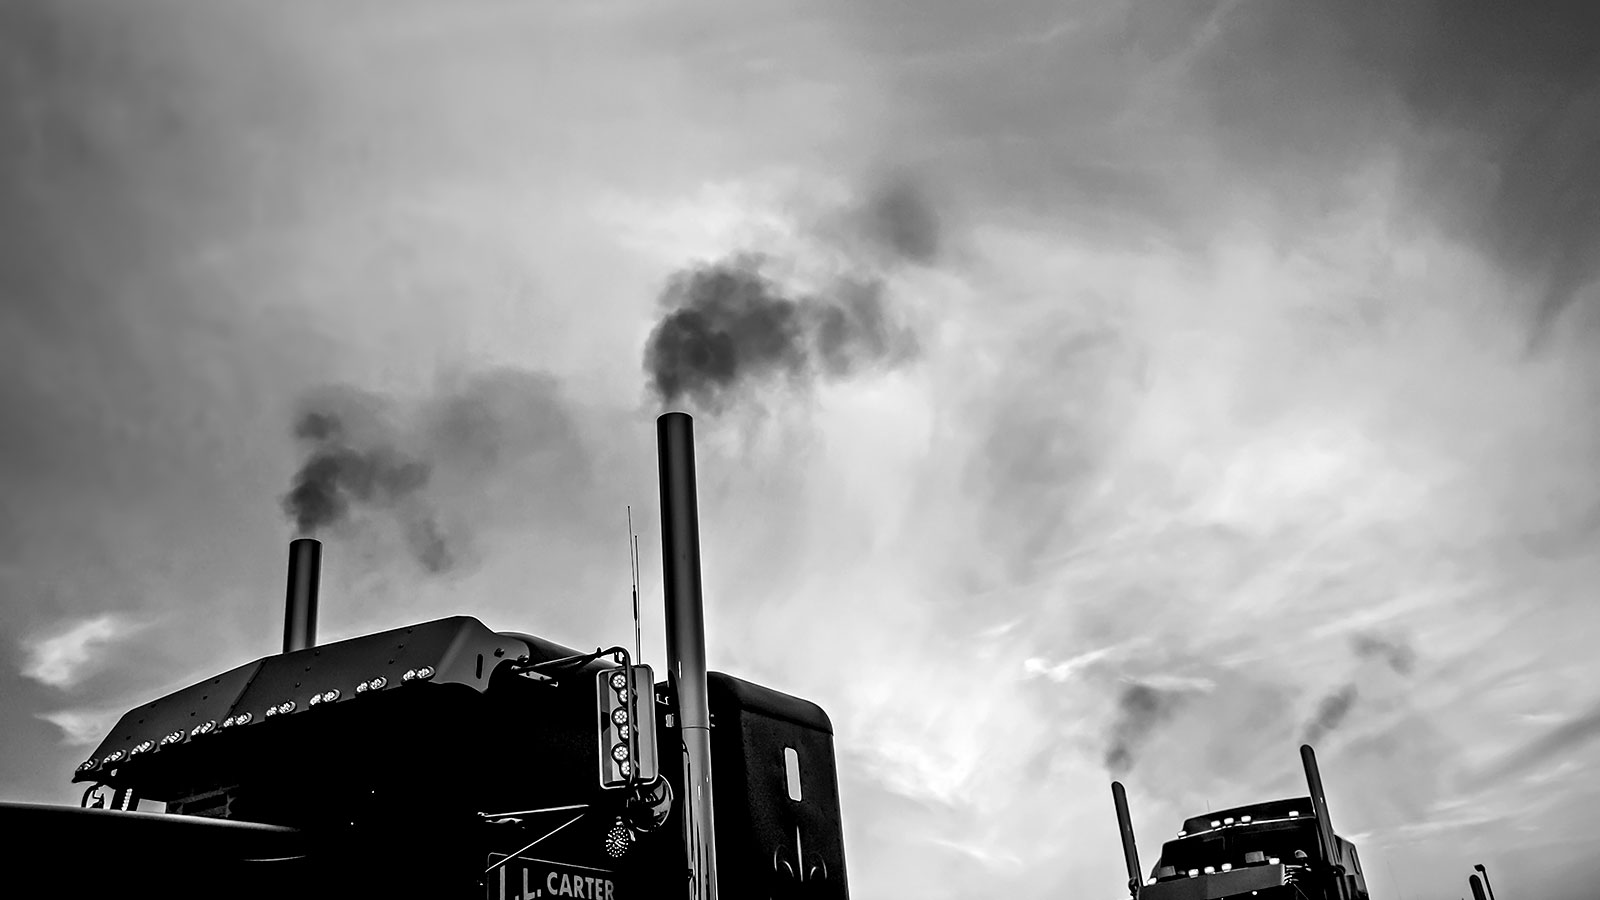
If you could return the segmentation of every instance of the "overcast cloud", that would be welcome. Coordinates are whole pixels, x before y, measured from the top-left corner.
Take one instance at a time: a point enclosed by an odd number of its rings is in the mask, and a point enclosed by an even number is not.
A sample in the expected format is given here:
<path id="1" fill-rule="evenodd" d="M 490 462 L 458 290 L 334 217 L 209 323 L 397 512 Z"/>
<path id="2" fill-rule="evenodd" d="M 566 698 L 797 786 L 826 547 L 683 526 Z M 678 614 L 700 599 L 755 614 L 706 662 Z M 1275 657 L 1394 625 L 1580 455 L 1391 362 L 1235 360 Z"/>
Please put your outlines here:
<path id="1" fill-rule="evenodd" d="M 1375 895 L 1446 896 L 1482 861 L 1501 890 L 1558 900 L 1592 895 L 1597 746 L 1594 586 L 1600 579 L 1599 61 L 1591 3 L 1111 2 L 650 2 L 15 0 L 0 6 L 0 732 L 0 797 L 75 803 L 69 775 L 108 714 L 276 649 L 286 540 L 309 523 L 325 541 L 324 640 L 455 613 L 579 646 L 623 639 L 630 628 L 624 506 L 644 528 L 646 657 L 662 661 L 652 421 L 665 393 L 696 411 L 711 665 L 821 702 L 837 727 L 853 897 L 1112 896 L 1124 883 L 1107 782 L 1124 778 L 1146 855 L 1196 811 L 1301 791 L 1296 740 L 1315 733 L 1336 826 L 1360 842 Z M 767 303 L 760 330 L 694 290 L 705 272 Z M 651 356 L 665 332 L 724 355 Z M 332 506 L 285 505 L 309 471 Z M 762 335 L 776 354 L 727 353 L 729 335 Z M 426 478 L 366 482 L 376 461 Z"/>

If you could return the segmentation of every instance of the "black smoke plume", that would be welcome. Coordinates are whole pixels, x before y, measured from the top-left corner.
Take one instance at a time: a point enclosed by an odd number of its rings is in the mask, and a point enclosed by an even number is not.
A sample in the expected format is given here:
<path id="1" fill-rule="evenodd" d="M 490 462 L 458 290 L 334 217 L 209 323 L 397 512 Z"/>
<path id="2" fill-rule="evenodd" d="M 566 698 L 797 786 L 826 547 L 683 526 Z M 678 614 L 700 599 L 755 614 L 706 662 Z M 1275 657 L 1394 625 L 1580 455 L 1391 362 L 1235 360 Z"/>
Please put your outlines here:
<path id="1" fill-rule="evenodd" d="M 1369 634 L 1358 634 L 1352 640 L 1352 648 L 1357 655 L 1364 659 L 1378 659 L 1384 661 L 1396 674 L 1409 675 L 1413 671 L 1416 661 L 1415 651 L 1409 645 L 1399 641 Z"/>
<path id="2" fill-rule="evenodd" d="M 516 528 L 530 516 L 559 521 L 570 530 L 584 515 L 579 496 L 592 483 L 591 454 L 578 436 L 578 428 L 555 379 L 545 374 L 511 369 L 496 369 L 456 379 L 412 403 L 398 404 L 349 389 L 326 390 L 304 400 L 292 432 L 308 452 L 281 504 L 300 532 L 308 535 L 352 521 L 361 512 L 376 513 L 393 524 L 411 556 L 430 574 L 459 569 L 472 557 L 475 533 L 501 524 Z"/>
<path id="3" fill-rule="evenodd" d="M 1313 744 L 1338 727 L 1350 712 L 1357 701 L 1359 694 L 1357 687 L 1353 684 L 1348 684 L 1321 699 L 1313 717 L 1304 730 L 1301 742 Z"/>
<path id="4" fill-rule="evenodd" d="M 778 380 L 800 383 L 815 378 L 844 378 L 872 365 L 893 365 L 916 351 L 911 333 L 891 322 L 884 304 L 882 282 L 874 278 L 837 281 L 826 296 L 788 292 L 763 272 L 761 257 L 744 255 L 686 271 L 674 276 L 660 299 L 664 314 L 647 340 L 644 363 L 651 389 L 664 405 L 688 400 L 705 409 L 717 410 L 748 384 Z"/>
<path id="5" fill-rule="evenodd" d="M 426 486 L 431 469 L 424 463 L 407 458 L 390 446 L 355 446 L 342 415 L 329 409 L 309 409 L 302 412 L 294 427 L 295 436 L 309 446 L 309 455 L 295 475 L 291 489 L 281 501 L 285 512 L 293 519 L 298 530 L 307 536 L 346 520 L 353 504 L 389 506 Z"/>
<path id="6" fill-rule="evenodd" d="M 1187 698 L 1182 693 L 1158 689 L 1144 683 L 1132 683 L 1124 689 L 1118 699 L 1117 716 L 1112 727 L 1111 741 L 1105 753 L 1104 764 L 1113 775 L 1121 775 L 1131 770 L 1136 760 L 1136 754 L 1158 726 L 1171 718 L 1182 706 Z"/>

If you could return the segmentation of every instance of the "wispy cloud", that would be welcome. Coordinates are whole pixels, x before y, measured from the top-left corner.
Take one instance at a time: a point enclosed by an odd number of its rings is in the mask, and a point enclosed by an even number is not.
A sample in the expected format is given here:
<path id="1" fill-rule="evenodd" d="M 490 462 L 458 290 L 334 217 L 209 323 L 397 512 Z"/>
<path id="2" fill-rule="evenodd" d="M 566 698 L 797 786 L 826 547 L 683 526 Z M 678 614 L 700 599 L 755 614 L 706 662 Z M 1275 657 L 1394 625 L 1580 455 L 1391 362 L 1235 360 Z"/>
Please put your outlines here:
<path id="1" fill-rule="evenodd" d="M 64 689 L 73 687 L 106 665 L 106 652 L 111 646 L 145 627 L 120 615 L 109 613 L 59 626 L 49 634 L 33 636 L 22 641 L 25 657 L 22 669 L 22 675 L 49 686 Z"/>
<path id="2" fill-rule="evenodd" d="M 70 709 L 37 714 L 36 717 L 55 725 L 61 730 L 64 745 L 77 747 L 93 745 L 101 741 L 125 710 L 115 709 Z"/>

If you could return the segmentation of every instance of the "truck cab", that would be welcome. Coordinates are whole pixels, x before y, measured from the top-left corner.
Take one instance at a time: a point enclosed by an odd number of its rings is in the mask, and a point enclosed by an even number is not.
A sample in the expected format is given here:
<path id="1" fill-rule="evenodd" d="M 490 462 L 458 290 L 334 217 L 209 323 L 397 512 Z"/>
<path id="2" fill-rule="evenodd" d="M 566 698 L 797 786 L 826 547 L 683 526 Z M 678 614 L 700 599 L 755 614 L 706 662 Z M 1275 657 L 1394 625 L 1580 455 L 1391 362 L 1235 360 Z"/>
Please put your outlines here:
<path id="1" fill-rule="evenodd" d="M 1368 894 L 1356 846 L 1333 832 L 1314 752 L 1310 746 L 1300 747 L 1310 796 L 1256 803 L 1217 811 L 1185 820 L 1176 838 L 1163 843 L 1160 857 L 1147 875 L 1141 869 L 1124 787 L 1113 781 L 1113 794 L 1129 877 L 1128 888 L 1131 900 L 1228 900 L 1232 898 L 1299 898 L 1303 900 L 1367 900 Z"/>
<path id="2" fill-rule="evenodd" d="M 1329 868 L 1320 846 L 1309 796 L 1240 806 L 1185 820 L 1177 838 L 1165 842 L 1139 896 L 1145 900 L 1169 900 L 1177 898 L 1275 897 L 1325 896 L 1316 892 L 1319 871 Z M 1335 862 L 1342 866 L 1350 883 L 1349 900 L 1363 900 L 1368 895 L 1354 844 L 1335 836 Z"/>

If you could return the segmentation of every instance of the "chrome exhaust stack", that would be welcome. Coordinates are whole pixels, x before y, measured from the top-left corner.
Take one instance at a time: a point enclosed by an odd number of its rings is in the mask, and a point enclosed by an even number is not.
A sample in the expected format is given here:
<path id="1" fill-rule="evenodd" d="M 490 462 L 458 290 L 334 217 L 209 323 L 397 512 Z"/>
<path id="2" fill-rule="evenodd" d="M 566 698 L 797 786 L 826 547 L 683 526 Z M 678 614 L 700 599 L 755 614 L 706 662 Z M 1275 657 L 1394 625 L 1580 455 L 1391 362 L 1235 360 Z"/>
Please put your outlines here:
<path id="1" fill-rule="evenodd" d="M 1128 886 L 1130 897 L 1134 900 L 1138 900 L 1143 883 L 1142 871 L 1138 857 L 1134 833 L 1124 786 L 1115 780 L 1112 784 L 1112 791 L 1128 875 Z"/>
<path id="2" fill-rule="evenodd" d="M 692 417 L 683 412 L 669 412 L 657 418 L 668 671 L 683 745 L 684 827 L 690 882 L 690 900 L 717 900 L 717 867 L 713 805 L 713 780 L 705 654 L 705 642 Z"/>
<path id="3" fill-rule="evenodd" d="M 1300 749 L 1318 833 L 1318 838 L 1323 850 L 1323 857 L 1333 874 L 1335 885 L 1335 895 L 1341 900 L 1348 900 L 1344 870 L 1339 857 L 1338 848 L 1327 806 L 1323 785 L 1313 749 L 1310 745 L 1306 743 Z"/>
<path id="4" fill-rule="evenodd" d="M 301 538 L 290 542 L 283 642 L 283 653 L 289 653 L 316 645 L 317 609 L 320 580 L 321 546 L 319 541 L 309 538 Z"/>

